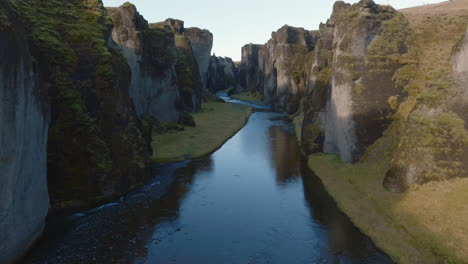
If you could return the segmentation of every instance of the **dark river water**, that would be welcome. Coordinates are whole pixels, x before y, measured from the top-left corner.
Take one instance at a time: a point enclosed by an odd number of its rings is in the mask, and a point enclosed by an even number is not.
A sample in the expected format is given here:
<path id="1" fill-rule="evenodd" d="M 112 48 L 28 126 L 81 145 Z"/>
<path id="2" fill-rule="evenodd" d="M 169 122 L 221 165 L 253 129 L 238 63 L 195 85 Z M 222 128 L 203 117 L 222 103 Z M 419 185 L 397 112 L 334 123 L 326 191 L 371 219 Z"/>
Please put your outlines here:
<path id="1" fill-rule="evenodd" d="M 193 161 L 155 166 L 153 170 L 155 177 L 151 183 L 111 204 L 68 217 L 50 219 L 43 238 L 27 258 L 25 263 L 181 263 L 188 264 L 231 263 L 279 263 L 283 264 L 328 263 L 392 263 L 389 258 L 375 247 L 370 240 L 358 231 L 344 214 L 340 212 L 318 178 L 306 168 L 292 129 L 284 115 L 262 111 L 252 114 L 246 126 L 211 156 Z"/>

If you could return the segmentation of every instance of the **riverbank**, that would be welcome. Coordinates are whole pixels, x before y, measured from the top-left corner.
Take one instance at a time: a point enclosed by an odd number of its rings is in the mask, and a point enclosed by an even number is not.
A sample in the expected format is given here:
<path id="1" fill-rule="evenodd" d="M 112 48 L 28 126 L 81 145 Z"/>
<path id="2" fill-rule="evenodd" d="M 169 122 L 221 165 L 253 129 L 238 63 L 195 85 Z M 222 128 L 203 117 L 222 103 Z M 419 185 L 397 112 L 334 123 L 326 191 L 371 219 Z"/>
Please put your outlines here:
<path id="1" fill-rule="evenodd" d="M 387 165 L 383 162 L 364 163 L 353 165 L 343 163 L 333 155 L 320 154 L 309 156 L 309 166 L 319 177 L 332 197 L 333 196 L 341 210 L 351 218 L 352 222 L 374 241 L 376 245 L 392 257 L 395 262 L 400 263 L 465 263 L 468 258 L 468 209 L 466 205 L 468 198 L 468 179 L 456 179 L 443 182 L 431 183 L 413 188 L 407 192 L 402 194 L 388 192 L 382 186 L 382 182 Z"/>
<path id="2" fill-rule="evenodd" d="M 196 123 L 196 127 L 187 127 L 182 131 L 160 135 L 155 135 L 152 144 L 154 151 L 152 158 L 152 162 L 163 163 L 176 162 L 191 159 L 199 158 L 210 154 L 215 151 L 244 126 L 251 112 L 252 108 L 244 105 L 215 102 L 208 102 L 203 104 L 202 111 L 193 115 Z"/>

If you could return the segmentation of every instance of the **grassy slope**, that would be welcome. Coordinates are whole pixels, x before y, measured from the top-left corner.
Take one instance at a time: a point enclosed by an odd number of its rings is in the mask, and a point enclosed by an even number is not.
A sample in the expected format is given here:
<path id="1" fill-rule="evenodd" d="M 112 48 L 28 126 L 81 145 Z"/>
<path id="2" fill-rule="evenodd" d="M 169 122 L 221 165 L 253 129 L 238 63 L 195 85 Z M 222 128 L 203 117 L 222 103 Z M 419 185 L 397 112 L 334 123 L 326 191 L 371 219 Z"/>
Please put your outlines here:
<path id="1" fill-rule="evenodd" d="M 468 258 L 468 209 L 466 205 L 468 198 L 468 179 L 457 179 L 440 183 L 432 183 L 417 187 L 404 194 L 397 194 L 386 191 L 382 186 L 382 181 L 386 167 L 385 163 L 364 164 L 352 165 L 342 163 L 332 155 L 312 155 L 309 160 L 309 165 L 322 180 L 328 191 L 336 200 L 340 207 L 364 233 L 370 236 L 377 245 L 386 252 L 398 263 L 465 263 Z"/>
<path id="2" fill-rule="evenodd" d="M 466 204 L 468 200 L 468 179 L 457 179 L 418 186 L 403 194 L 397 194 L 386 191 L 382 186 L 382 181 L 389 167 L 392 154 L 391 152 L 396 126 L 389 129 L 384 137 L 371 147 L 367 157 L 355 165 L 344 164 L 332 155 L 315 155 L 310 157 L 309 165 L 322 180 L 325 186 L 344 212 L 352 219 L 354 223 L 373 239 L 378 246 L 384 250 L 398 263 L 468 263 L 468 208 Z M 402 10 L 410 21 L 416 32 L 416 40 L 420 50 L 420 71 L 425 75 L 413 77 L 427 83 L 444 81 L 437 76 L 451 74 L 451 55 L 456 44 L 466 30 L 468 19 L 468 0 L 458 0 L 435 5 L 431 5 Z M 443 100 L 444 96 L 428 88 L 423 88 L 419 93 L 409 97 L 406 106 L 409 114 L 416 101 L 428 98 Z"/>
<path id="3" fill-rule="evenodd" d="M 184 131 L 159 135 L 154 135 L 152 146 L 155 150 L 151 159 L 155 162 L 173 162 L 202 157 L 211 153 L 218 149 L 244 125 L 251 111 L 250 107 L 240 105 L 225 103 L 209 102 L 203 104 L 201 112 L 194 114 L 194 118 L 197 125 L 196 127 L 186 127 Z"/>

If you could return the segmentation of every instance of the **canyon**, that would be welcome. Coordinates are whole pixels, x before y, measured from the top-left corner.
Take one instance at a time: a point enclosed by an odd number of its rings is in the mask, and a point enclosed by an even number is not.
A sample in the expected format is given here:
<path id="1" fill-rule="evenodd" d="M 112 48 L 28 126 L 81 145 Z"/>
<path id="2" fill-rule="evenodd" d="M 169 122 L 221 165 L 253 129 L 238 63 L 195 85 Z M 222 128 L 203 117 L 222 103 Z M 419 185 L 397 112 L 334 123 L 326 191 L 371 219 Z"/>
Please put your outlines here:
<path id="1" fill-rule="evenodd" d="M 222 136 L 216 146 L 196 158 L 211 154 L 246 122 L 247 108 L 236 108 L 239 103 L 255 108 L 242 135 L 261 131 L 263 137 L 276 138 L 286 146 L 274 145 L 272 154 L 278 178 L 299 173 L 299 156 L 303 156 L 351 221 L 365 233 L 397 263 L 438 263 L 443 259 L 457 264 L 467 259 L 468 238 L 464 234 L 468 213 L 463 206 L 468 175 L 468 0 L 457 0 L 401 10 L 364 0 L 351 5 L 338 0 L 329 19 L 315 30 L 285 25 L 273 33 L 265 44 L 247 44 L 241 48 L 241 62 L 212 54 L 214 37 L 210 30 L 184 26 L 184 21 L 172 18 L 156 23 L 149 23 L 130 2 L 118 7 L 105 7 L 100 0 L 48 1 L 7 0 L 0 3 L 0 124 L 0 204 L 0 263 L 13 263 L 20 260 L 41 236 L 47 222 L 45 217 L 82 211 L 120 199 L 154 180 L 154 158 L 159 150 L 155 141 L 180 142 L 174 135 L 191 138 L 188 131 L 205 131 L 218 108 L 230 112 L 236 126 Z M 266 117 L 259 112 L 271 110 L 286 114 L 295 126 L 297 145 L 274 125 L 276 114 Z M 228 96 L 247 93 L 258 95 L 263 103 L 234 100 Z M 190 160 L 196 151 L 188 146 L 177 158 Z M 388 229 L 401 236 L 401 241 L 385 242 Z M 441 197 L 432 212 L 424 196 Z M 254 129 L 256 117 L 270 128 Z M 368 211 L 374 222 L 362 216 L 364 207 Z M 243 138 L 250 149 L 255 152 L 252 141 Z M 222 147 L 218 155 L 230 159 Z M 434 225 L 423 224 L 430 215 Z M 233 181 L 234 187 L 250 189 Z M 412 215 L 404 210 L 404 206 L 413 210 Z M 284 153 L 298 154 L 294 159 Z M 281 131 L 289 131 L 282 122 Z M 456 230 L 446 227 L 448 221 Z M 459 209 L 448 209 L 450 204 Z"/>

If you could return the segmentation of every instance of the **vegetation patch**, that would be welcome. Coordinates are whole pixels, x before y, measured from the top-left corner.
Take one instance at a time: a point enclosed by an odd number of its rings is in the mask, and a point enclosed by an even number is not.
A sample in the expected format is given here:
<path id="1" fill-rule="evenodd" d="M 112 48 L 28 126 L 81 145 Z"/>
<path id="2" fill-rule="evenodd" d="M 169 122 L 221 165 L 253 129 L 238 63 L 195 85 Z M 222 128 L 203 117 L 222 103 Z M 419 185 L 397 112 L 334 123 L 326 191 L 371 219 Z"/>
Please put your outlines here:
<path id="1" fill-rule="evenodd" d="M 185 127 L 183 131 L 178 131 L 162 134 L 154 133 L 152 145 L 154 151 L 152 158 L 153 162 L 161 163 L 183 161 L 183 160 L 199 158 L 212 153 L 222 146 L 226 141 L 242 128 L 250 114 L 252 108 L 241 105 L 215 102 L 208 102 L 203 104 L 202 110 L 199 113 L 193 114 L 197 127 Z"/>
<path id="2" fill-rule="evenodd" d="M 463 263 L 468 257 L 468 227 L 465 220 L 468 216 L 465 204 L 468 197 L 468 179 L 454 179 L 440 183 L 431 183 L 421 186 L 413 186 L 411 190 L 404 194 L 398 194 L 389 192 L 382 187 L 382 180 L 389 166 L 389 161 L 384 159 L 379 162 L 368 163 L 360 163 L 353 165 L 343 163 L 335 155 L 310 155 L 309 166 L 321 179 L 327 190 L 335 199 L 339 207 L 350 217 L 354 224 L 370 237 L 376 244 L 380 248 L 390 255 L 396 263 Z"/>

